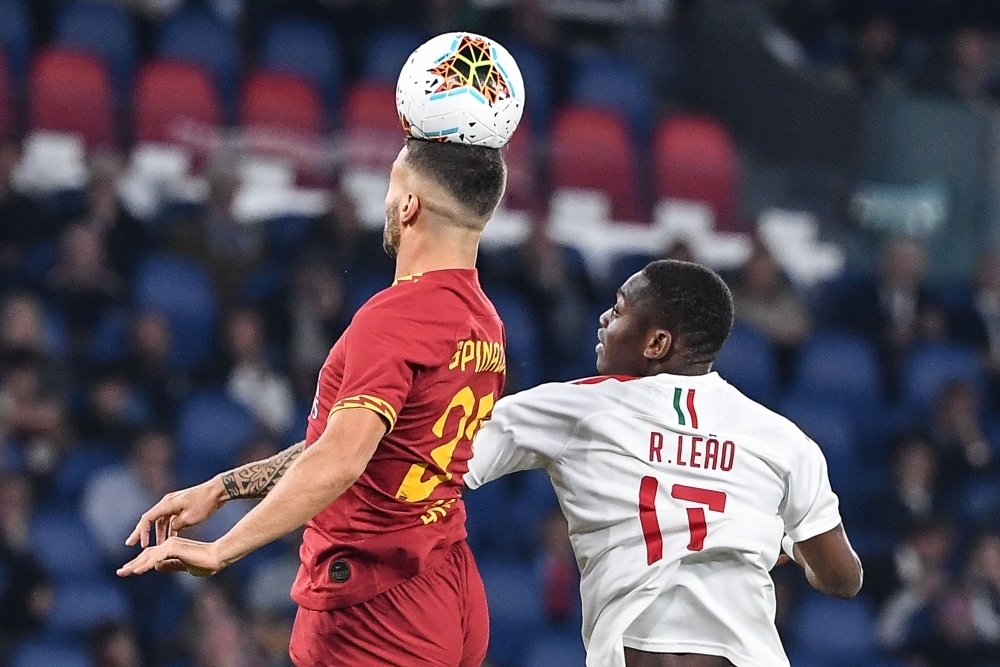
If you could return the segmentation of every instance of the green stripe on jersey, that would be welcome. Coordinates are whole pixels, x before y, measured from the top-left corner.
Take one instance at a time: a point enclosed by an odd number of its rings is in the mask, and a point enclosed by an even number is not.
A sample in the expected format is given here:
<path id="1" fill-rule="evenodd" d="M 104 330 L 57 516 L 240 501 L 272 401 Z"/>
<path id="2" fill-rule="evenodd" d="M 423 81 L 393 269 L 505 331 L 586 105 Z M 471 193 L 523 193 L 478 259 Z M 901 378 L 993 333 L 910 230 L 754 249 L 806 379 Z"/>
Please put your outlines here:
<path id="1" fill-rule="evenodd" d="M 674 394 L 673 405 L 677 414 L 679 424 L 682 426 L 686 425 L 685 416 L 681 408 L 681 404 L 682 388 L 676 386 Z"/>

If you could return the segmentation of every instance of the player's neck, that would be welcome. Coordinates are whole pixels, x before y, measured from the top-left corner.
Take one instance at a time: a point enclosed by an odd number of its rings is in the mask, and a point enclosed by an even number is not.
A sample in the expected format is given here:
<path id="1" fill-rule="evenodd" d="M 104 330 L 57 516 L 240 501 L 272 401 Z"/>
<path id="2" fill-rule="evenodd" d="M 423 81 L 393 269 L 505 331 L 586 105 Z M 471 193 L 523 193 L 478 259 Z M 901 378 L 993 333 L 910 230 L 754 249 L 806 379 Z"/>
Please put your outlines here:
<path id="1" fill-rule="evenodd" d="M 464 230 L 453 230 L 446 233 L 407 236 L 400 245 L 396 260 L 395 279 L 431 271 L 448 269 L 475 268 L 478 252 L 480 234 Z"/>

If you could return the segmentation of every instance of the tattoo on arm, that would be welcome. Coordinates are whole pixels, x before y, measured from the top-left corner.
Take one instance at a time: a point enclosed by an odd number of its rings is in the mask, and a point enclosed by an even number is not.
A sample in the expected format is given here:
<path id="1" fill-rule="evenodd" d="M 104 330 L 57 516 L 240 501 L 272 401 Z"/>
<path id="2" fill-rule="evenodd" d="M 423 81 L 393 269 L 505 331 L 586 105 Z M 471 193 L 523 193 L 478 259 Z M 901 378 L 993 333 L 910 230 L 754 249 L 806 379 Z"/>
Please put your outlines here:
<path id="1" fill-rule="evenodd" d="M 247 464 L 223 474 L 222 481 L 229 499 L 259 499 L 265 497 L 292 464 L 305 449 L 305 441 L 296 444 L 267 459 Z"/>

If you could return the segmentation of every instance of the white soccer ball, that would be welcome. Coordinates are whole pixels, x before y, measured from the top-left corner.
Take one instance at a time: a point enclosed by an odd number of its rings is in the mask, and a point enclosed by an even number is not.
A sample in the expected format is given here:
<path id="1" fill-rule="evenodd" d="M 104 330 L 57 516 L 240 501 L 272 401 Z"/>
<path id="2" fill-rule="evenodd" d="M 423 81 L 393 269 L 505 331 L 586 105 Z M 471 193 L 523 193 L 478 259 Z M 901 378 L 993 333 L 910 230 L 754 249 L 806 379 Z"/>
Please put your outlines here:
<path id="1" fill-rule="evenodd" d="M 471 33 L 457 32 L 439 35 L 420 46 L 410 55 L 399 76 L 396 91 L 396 105 L 404 129 L 409 136 L 419 139 L 445 141 L 500 148 L 506 144 L 517 127 L 522 115 L 525 97 L 523 79 L 514 58 L 495 40 Z"/>

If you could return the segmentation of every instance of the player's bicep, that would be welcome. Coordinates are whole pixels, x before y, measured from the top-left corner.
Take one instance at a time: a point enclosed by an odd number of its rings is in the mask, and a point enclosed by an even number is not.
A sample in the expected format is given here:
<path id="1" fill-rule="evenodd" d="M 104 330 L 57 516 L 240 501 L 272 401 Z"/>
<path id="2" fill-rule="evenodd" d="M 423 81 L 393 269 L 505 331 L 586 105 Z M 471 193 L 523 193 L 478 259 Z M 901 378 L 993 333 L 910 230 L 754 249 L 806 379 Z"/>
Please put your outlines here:
<path id="1" fill-rule="evenodd" d="M 355 479 L 362 474 L 381 440 L 388 431 L 389 425 L 384 416 L 376 411 L 362 408 L 341 409 L 331 415 L 324 431 L 311 447 L 326 454 L 336 470 Z"/>

